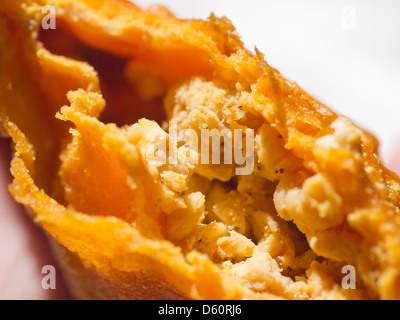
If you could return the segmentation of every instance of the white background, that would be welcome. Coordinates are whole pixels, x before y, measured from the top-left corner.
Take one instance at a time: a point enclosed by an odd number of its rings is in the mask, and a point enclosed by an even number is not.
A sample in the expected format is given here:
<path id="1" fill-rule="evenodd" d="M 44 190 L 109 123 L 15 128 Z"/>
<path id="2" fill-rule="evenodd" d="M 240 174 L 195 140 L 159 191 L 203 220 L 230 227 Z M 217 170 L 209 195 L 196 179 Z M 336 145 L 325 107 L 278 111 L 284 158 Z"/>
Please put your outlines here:
<path id="1" fill-rule="evenodd" d="M 235 25 L 247 48 L 252 49 L 256 46 L 264 54 L 267 62 L 282 73 L 287 79 L 297 82 L 300 86 L 320 101 L 340 114 L 348 116 L 357 124 L 377 136 L 381 143 L 380 154 L 386 164 L 393 161 L 394 152 L 400 149 L 400 81 L 400 0 L 200 0 L 134 0 L 140 7 L 146 7 L 152 4 L 164 4 L 176 15 L 181 18 L 207 18 L 212 11 L 218 16 L 227 16 Z"/>

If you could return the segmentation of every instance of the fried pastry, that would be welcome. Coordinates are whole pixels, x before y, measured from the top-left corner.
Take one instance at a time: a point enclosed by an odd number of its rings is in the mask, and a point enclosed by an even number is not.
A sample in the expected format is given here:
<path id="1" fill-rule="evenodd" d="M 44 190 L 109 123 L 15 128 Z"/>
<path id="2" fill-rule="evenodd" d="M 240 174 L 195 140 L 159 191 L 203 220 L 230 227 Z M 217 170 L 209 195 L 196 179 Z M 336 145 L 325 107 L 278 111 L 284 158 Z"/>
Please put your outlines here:
<path id="1" fill-rule="evenodd" d="M 72 295 L 81 299 L 400 299 L 400 257 L 399 178 L 382 164 L 377 152 L 378 143 L 374 137 L 317 101 L 292 82 L 286 80 L 264 60 L 263 53 L 246 50 L 230 20 L 212 15 L 206 20 L 181 20 L 160 5 L 144 10 L 125 0 L 0 0 L 0 126 L 3 136 L 12 138 L 14 151 L 11 169 L 14 179 L 9 188 L 14 199 L 25 206 L 33 219 L 46 233 Z M 226 133 L 229 138 L 242 131 L 240 162 L 224 161 L 229 156 L 219 149 L 220 163 L 201 161 L 203 148 L 179 133 L 186 132 L 201 136 L 205 129 Z M 45 29 L 42 23 L 49 13 L 45 8 L 55 8 L 56 29 Z M 353 267 L 355 287 L 343 286 L 344 269 Z M 203 149 L 213 152 L 213 143 Z M 246 153 L 248 147 L 253 151 L 250 157 Z"/>

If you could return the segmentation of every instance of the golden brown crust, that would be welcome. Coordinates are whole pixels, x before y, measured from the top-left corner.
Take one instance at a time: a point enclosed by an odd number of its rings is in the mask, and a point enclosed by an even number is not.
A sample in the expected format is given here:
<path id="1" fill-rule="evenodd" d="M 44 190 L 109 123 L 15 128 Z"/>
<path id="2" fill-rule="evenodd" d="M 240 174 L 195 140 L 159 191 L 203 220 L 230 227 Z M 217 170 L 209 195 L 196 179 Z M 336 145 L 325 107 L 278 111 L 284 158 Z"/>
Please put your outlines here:
<path id="1" fill-rule="evenodd" d="M 58 261 L 62 261 L 61 268 L 63 278 L 67 284 L 71 294 L 74 298 L 85 300 L 89 299 L 98 300 L 161 300 L 178 300 L 187 299 L 187 297 L 178 291 L 174 287 L 167 283 L 158 275 L 147 270 L 134 272 L 121 272 L 112 268 L 108 272 L 107 276 L 101 274 L 93 268 L 82 265 L 82 261 L 76 254 L 69 251 L 50 238 L 49 238 L 54 256 Z"/>
<path id="2" fill-rule="evenodd" d="M 16 149 L 11 169 L 15 179 L 9 189 L 16 200 L 31 210 L 35 219 L 57 243 L 54 247 L 72 291 L 77 298 L 121 298 L 125 299 L 172 298 L 226 299 L 255 298 L 399 298 L 400 258 L 399 177 L 383 166 L 377 154 L 377 141 L 373 136 L 355 126 L 347 119 L 338 116 L 269 66 L 260 52 L 253 54 L 244 48 L 230 21 L 212 16 L 206 21 L 177 19 L 166 8 L 154 7 L 144 10 L 126 1 L 0 0 L 0 44 L 8 48 L 0 53 L 0 122 L 5 132 L 13 138 Z M 169 135 L 156 124 L 145 120 L 123 129 L 108 123 L 131 124 L 134 118 L 145 116 L 154 118 L 168 90 L 165 102 L 167 115 L 182 128 L 199 129 L 199 124 L 223 123 L 226 128 L 249 127 L 256 129 L 256 171 L 249 181 L 239 180 L 236 191 L 214 181 L 226 182 L 232 178 L 232 167 L 194 167 L 185 162 L 177 171 L 166 169 L 160 173 L 146 159 L 150 138 L 162 139 Z M 61 46 L 58 38 L 39 30 L 45 4 L 56 6 L 58 31 L 66 42 Z M 359 290 L 347 291 L 340 287 L 340 268 L 347 263 L 357 268 Z M 226 208 L 235 203 L 246 203 L 249 214 L 237 213 L 243 221 L 229 219 Z M 124 79 L 107 77 L 107 69 L 101 71 L 102 61 L 112 62 L 112 67 L 124 73 Z M 194 176 L 202 176 L 190 197 L 182 191 L 192 190 L 185 183 Z M 201 225 L 208 209 L 217 220 L 208 225 L 211 231 Z M 129 109 L 129 105 L 146 106 L 147 114 Z M 208 248 L 199 242 L 204 234 L 210 235 Z M 207 178 L 216 197 L 207 195 Z M 173 183 L 176 177 L 186 181 L 178 186 Z M 218 98 L 226 101 L 216 108 Z M 195 95 L 201 90 L 207 93 L 201 97 Z M 254 192 L 250 189 L 254 185 L 260 185 Z"/>

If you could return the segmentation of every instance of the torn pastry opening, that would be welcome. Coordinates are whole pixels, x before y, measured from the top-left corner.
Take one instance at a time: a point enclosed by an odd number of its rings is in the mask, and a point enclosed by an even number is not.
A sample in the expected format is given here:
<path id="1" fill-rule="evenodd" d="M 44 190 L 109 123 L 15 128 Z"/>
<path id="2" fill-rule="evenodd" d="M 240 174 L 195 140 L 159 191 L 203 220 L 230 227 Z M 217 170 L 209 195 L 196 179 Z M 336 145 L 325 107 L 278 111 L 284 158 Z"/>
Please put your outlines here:
<path id="1" fill-rule="evenodd" d="M 143 65 L 138 65 L 133 57 L 125 54 L 115 54 L 89 46 L 80 40 L 70 31 L 65 23 L 61 20 L 57 20 L 57 29 L 46 29 L 40 28 L 38 40 L 53 54 L 63 56 L 87 63 L 94 68 L 98 75 L 102 94 L 108 106 L 101 114 L 100 120 L 105 123 L 114 123 L 120 126 L 133 123 L 142 118 L 148 118 L 160 123 L 165 119 L 164 109 L 162 107 L 162 100 L 166 90 L 166 87 L 162 80 L 160 79 Z"/>
<path id="2" fill-rule="evenodd" d="M 60 20 L 56 30 L 41 30 L 39 39 L 50 52 L 89 63 L 99 75 L 101 94 L 80 89 L 67 93 L 71 106 L 64 106 L 57 115 L 58 119 L 71 122 L 75 125 L 70 131 L 72 138 L 62 151 L 58 177 L 64 203 L 81 212 L 92 215 L 116 216 L 132 224 L 148 239 L 168 239 L 186 253 L 195 250 L 206 255 L 226 273 L 234 276 L 255 292 L 268 292 L 291 298 L 296 291 L 298 298 L 307 297 L 307 279 L 317 272 L 338 273 L 342 264 L 327 260 L 319 256 L 312 250 L 304 234 L 292 220 L 290 215 L 284 220 L 277 211 L 315 210 L 316 223 L 321 223 L 321 229 L 342 222 L 328 220 L 340 210 L 341 199 L 323 176 L 317 176 L 286 148 L 282 134 L 266 120 L 262 113 L 251 106 L 252 102 L 240 83 L 230 83 L 196 74 L 181 79 L 171 84 L 163 80 L 155 70 L 147 68 L 139 59 L 94 48 L 78 39 Z M 235 150 L 236 141 L 230 140 L 231 149 L 227 149 L 227 137 L 236 137 L 236 132 L 240 132 L 240 153 L 242 161 L 236 161 Z M 311 203 L 305 205 L 301 188 L 308 181 Z M 220 135 L 216 141 L 209 134 L 204 141 L 204 132 L 213 131 Z M 218 162 L 213 161 L 216 142 L 218 146 Z M 206 148 L 209 160 L 205 161 L 203 152 Z M 282 190 L 287 190 L 289 183 L 291 191 L 285 195 Z M 324 202 L 324 197 L 331 197 L 332 201 Z M 327 213 L 322 218 L 318 212 Z"/>

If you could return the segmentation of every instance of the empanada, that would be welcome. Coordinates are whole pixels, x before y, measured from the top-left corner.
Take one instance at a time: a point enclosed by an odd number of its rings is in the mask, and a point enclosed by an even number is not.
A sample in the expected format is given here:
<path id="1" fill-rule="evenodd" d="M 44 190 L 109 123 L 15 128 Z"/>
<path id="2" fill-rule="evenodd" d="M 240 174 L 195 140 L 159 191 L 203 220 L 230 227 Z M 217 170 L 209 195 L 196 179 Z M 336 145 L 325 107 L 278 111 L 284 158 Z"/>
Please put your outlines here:
<path id="1" fill-rule="evenodd" d="M 374 137 L 324 106 L 267 64 L 260 52 L 253 53 L 245 48 L 229 19 L 212 16 L 206 21 L 178 19 L 164 7 L 154 6 L 144 10 L 125 0 L 0 0 L 0 127 L 3 134 L 12 138 L 16 150 L 10 168 L 15 179 L 9 189 L 16 201 L 25 205 L 32 217 L 47 233 L 72 295 L 83 299 L 400 299 L 400 256 L 399 177 L 383 166 L 377 154 L 377 142 Z M 228 136 L 218 141 L 219 162 L 203 161 L 202 147 L 214 156 L 214 143 L 204 145 L 181 132 L 202 138 L 202 133 L 214 129 Z M 224 151 L 235 132 L 243 132 L 237 159 Z M 42 22 L 50 12 L 42 9 L 47 5 L 56 11 L 56 29 L 43 29 Z M 349 266 L 355 271 L 354 287 L 344 286 L 343 279 Z"/>

